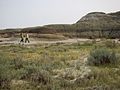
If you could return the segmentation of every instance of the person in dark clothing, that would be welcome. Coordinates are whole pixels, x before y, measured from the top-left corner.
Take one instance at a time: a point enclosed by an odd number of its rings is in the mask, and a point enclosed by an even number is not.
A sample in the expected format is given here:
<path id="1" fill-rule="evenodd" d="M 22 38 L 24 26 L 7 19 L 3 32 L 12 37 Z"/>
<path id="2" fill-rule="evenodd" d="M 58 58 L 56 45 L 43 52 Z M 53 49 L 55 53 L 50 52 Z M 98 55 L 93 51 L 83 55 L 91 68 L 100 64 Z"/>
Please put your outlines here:
<path id="1" fill-rule="evenodd" d="M 24 44 L 24 38 L 23 33 L 20 34 L 21 38 L 20 43 Z"/>

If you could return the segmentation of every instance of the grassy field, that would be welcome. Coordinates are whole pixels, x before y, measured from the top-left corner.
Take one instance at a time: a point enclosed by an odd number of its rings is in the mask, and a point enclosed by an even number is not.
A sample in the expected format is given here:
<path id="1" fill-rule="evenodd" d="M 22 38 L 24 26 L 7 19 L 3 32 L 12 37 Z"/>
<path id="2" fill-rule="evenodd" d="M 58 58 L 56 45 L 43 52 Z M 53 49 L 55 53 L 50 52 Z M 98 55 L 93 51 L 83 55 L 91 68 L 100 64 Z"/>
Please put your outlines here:
<path id="1" fill-rule="evenodd" d="M 102 42 L 86 42 L 82 44 L 80 42 L 72 44 L 63 43 L 49 44 L 29 45 L 7 45 L 5 46 L 1 45 L 0 48 L 0 89 L 3 90 L 94 90 L 119 90 L 120 88 L 120 63 L 119 59 L 120 55 L 120 46 L 119 44 L 115 44 L 110 41 L 103 40 Z M 109 64 L 97 66 L 90 66 L 86 64 L 87 60 L 87 58 L 92 50 L 96 49 L 97 48 L 102 48 L 102 47 L 106 48 L 112 52 L 112 51 L 116 52 L 117 58 L 118 60 L 116 64 Z"/>

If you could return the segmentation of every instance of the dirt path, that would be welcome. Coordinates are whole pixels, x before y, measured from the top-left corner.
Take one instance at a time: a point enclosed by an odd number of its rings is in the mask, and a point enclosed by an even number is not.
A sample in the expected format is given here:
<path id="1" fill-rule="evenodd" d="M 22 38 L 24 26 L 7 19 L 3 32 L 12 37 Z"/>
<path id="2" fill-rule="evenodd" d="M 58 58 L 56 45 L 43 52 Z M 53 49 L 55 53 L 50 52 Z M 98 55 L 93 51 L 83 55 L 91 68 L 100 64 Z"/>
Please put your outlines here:
<path id="1" fill-rule="evenodd" d="M 92 41 L 89 39 L 81 39 L 83 38 L 79 39 L 74 39 L 60 40 L 56 40 L 52 41 L 54 40 L 50 41 L 46 40 L 35 39 L 31 38 L 30 41 L 30 43 L 26 43 L 26 45 L 36 44 L 40 44 L 44 43 L 42 44 L 47 43 L 53 44 L 51 43 L 72 43 L 81 42 Z M 16 38 L 0 38 L 0 45 L 11 44 L 19 44 L 20 40 L 19 38 L 15 39 Z"/>

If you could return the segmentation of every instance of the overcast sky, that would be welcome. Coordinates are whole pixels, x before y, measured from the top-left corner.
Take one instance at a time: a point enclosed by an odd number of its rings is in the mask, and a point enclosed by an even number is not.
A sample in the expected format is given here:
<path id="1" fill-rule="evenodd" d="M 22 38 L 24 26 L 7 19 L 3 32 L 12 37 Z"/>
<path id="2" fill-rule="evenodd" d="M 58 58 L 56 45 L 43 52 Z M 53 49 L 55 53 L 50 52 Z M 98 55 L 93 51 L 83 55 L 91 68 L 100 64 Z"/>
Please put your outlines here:
<path id="1" fill-rule="evenodd" d="M 115 12 L 120 10 L 120 0 L 0 0 L 0 28 L 15 28 L 20 27 L 18 28 L 24 27 L 28 27 L 45 25 L 50 24 L 70 24 L 74 23 L 78 20 L 83 16 L 90 12 L 107 12 L 105 13 L 111 12 Z"/>

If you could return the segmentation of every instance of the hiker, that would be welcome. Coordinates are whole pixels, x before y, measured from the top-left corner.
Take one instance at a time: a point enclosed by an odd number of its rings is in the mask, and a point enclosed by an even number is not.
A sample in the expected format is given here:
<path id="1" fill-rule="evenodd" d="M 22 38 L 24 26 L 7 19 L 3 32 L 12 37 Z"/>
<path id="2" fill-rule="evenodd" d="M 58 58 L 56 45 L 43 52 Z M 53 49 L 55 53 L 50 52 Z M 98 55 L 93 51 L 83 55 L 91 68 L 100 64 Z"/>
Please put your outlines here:
<path id="1" fill-rule="evenodd" d="M 29 36 L 30 35 L 26 34 L 25 39 L 25 43 L 28 43 L 26 42 L 30 43 Z"/>
<path id="2" fill-rule="evenodd" d="M 20 34 L 21 38 L 20 43 L 24 44 L 24 38 L 23 33 Z"/>

